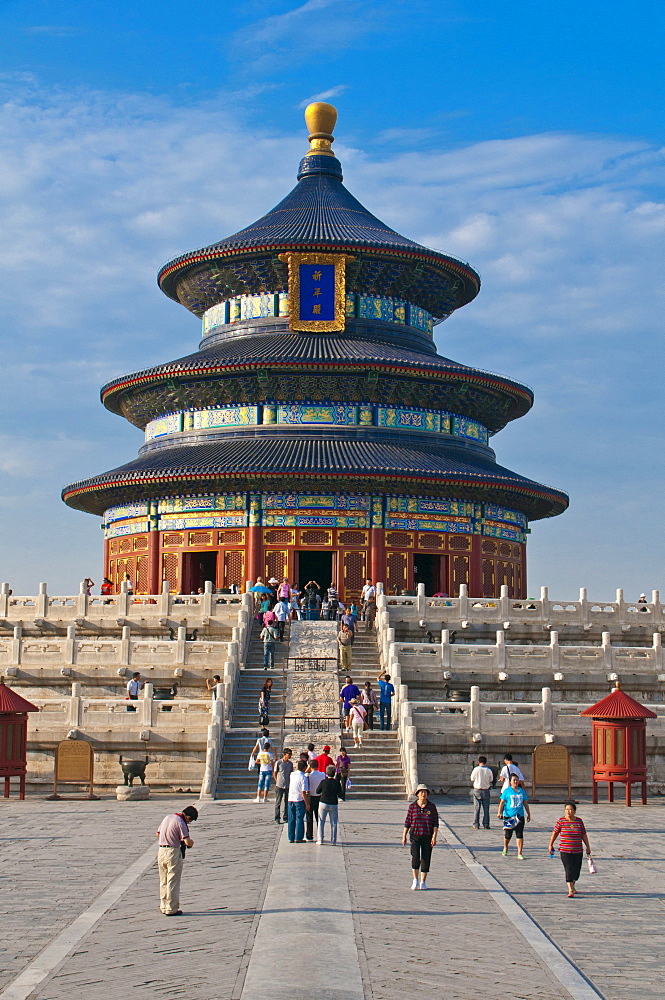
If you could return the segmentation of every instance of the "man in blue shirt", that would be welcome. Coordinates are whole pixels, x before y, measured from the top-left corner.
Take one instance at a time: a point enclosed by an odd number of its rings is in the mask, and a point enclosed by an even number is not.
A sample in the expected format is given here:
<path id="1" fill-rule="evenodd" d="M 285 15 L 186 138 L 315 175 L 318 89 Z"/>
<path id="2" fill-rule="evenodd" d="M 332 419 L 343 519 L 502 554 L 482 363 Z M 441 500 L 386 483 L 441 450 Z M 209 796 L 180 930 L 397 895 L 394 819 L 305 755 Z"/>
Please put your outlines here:
<path id="1" fill-rule="evenodd" d="M 345 721 L 345 731 L 350 733 L 350 727 L 351 699 L 356 699 L 360 700 L 361 692 L 357 685 L 354 684 L 350 676 L 346 676 L 346 683 L 340 693 L 339 701 L 343 706 L 343 710 Z"/>
<path id="2" fill-rule="evenodd" d="M 392 709 L 391 700 L 395 694 L 395 689 L 392 683 L 390 683 L 390 676 L 383 670 L 377 677 L 380 689 L 379 705 L 380 717 L 380 730 L 390 730 L 392 725 L 391 713 Z"/>

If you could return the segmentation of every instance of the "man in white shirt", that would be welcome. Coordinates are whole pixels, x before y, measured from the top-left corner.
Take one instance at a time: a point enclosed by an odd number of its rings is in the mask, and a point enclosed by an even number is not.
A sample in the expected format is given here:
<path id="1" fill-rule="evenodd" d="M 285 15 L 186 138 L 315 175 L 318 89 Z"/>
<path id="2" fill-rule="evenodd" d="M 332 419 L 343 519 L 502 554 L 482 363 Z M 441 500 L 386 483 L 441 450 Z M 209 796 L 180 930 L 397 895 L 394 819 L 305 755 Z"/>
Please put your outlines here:
<path id="1" fill-rule="evenodd" d="M 502 782 L 501 792 L 510 785 L 510 779 L 512 774 L 516 774 L 518 778 L 519 786 L 525 788 L 525 780 L 521 771 L 517 765 L 513 763 L 513 755 L 507 752 L 504 756 L 504 767 L 501 769 L 499 777 Z"/>
<path id="2" fill-rule="evenodd" d="M 375 600 L 376 596 L 376 588 L 370 579 L 367 579 L 361 591 L 361 608 L 364 620 L 365 616 L 366 606 L 369 601 Z"/>
<path id="3" fill-rule="evenodd" d="M 473 828 L 479 830 L 481 806 L 483 811 L 483 828 L 489 830 L 490 826 L 489 818 L 490 796 L 490 791 L 494 778 L 492 770 L 486 766 L 486 756 L 479 756 L 478 764 L 472 771 L 470 778 L 473 788 L 473 794 L 475 807 L 474 814 Z"/>
<path id="4" fill-rule="evenodd" d="M 286 599 L 280 599 L 275 605 L 273 609 L 277 619 L 277 627 L 279 640 L 283 642 L 284 634 L 285 624 L 290 614 L 290 605 Z"/>
<path id="5" fill-rule="evenodd" d="M 310 808 L 309 789 L 309 777 L 305 772 L 308 765 L 306 761 L 298 761 L 297 768 L 290 776 L 288 800 L 288 836 L 289 842 L 304 842 L 304 833 L 305 813 Z"/>
<path id="6" fill-rule="evenodd" d="M 126 686 L 127 694 L 127 699 L 133 701 L 138 700 L 140 690 L 144 687 L 145 682 L 141 681 L 141 676 L 139 671 L 133 673 L 132 678 L 128 681 Z M 136 708 L 131 705 L 126 707 L 128 712 L 135 712 Z"/>
<path id="7" fill-rule="evenodd" d="M 307 775 L 309 782 L 310 807 L 306 814 L 306 822 L 305 839 L 310 842 L 314 840 L 314 829 L 318 830 L 319 814 L 319 787 L 326 775 L 320 772 L 318 759 L 310 760 L 309 766 L 311 770 Z"/>

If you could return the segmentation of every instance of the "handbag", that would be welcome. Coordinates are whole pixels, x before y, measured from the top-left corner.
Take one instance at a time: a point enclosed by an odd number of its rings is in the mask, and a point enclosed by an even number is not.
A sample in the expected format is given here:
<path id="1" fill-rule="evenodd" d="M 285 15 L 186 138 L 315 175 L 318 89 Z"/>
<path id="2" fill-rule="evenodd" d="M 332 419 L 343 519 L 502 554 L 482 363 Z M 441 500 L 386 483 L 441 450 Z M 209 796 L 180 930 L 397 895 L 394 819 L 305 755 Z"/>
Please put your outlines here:
<path id="1" fill-rule="evenodd" d="M 255 754 L 250 754 L 248 765 L 248 771 L 250 771 L 254 770 L 257 764 L 257 761 L 254 755 Z"/>
<path id="2" fill-rule="evenodd" d="M 597 874 L 597 868 L 594 862 L 592 857 L 588 854 L 587 859 L 589 874 Z"/>
<path id="3" fill-rule="evenodd" d="M 517 825 L 519 821 L 518 817 L 514 816 L 512 817 L 507 817 L 503 818 L 503 829 L 514 829 Z"/>

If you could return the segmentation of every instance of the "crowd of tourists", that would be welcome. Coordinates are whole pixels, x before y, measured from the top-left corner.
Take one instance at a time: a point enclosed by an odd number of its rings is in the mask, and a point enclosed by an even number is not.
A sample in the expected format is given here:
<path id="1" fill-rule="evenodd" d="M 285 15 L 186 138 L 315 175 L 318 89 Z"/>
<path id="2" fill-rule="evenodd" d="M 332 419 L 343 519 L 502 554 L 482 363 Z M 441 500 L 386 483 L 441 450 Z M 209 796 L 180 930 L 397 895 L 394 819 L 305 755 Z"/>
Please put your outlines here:
<path id="1" fill-rule="evenodd" d="M 274 822 L 288 824 L 288 838 L 290 842 L 314 842 L 321 846 L 325 840 L 326 821 L 329 827 L 330 843 L 334 845 L 337 841 L 338 805 L 351 787 L 351 761 L 343 745 L 335 759 L 330 756 L 331 746 L 326 743 L 318 754 L 313 743 L 309 743 L 295 761 L 291 747 L 284 747 L 280 756 L 276 753 L 268 731 L 264 728 L 250 754 L 249 770 L 259 770 L 256 803 L 266 803 L 273 779 L 275 784 Z"/>
<path id="2" fill-rule="evenodd" d="M 331 756 L 331 746 L 326 743 L 318 754 L 310 742 L 295 761 L 293 748 L 286 747 L 277 756 L 268 732 L 264 727 L 251 753 L 250 769 L 259 768 L 259 777 L 256 802 L 266 804 L 273 779 L 275 784 L 274 822 L 287 824 L 288 843 L 314 843 L 323 846 L 327 832 L 330 845 L 337 845 L 339 802 L 345 800 L 351 785 L 351 761 L 343 745 L 334 760 Z M 496 817 L 500 820 L 503 837 L 502 855 L 506 857 L 514 834 L 518 860 L 524 860 L 524 830 L 531 817 L 524 776 L 511 754 L 506 753 L 501 769 L 494 770 L 488 766 L 486 757 L 480 756 L 470 775 L 474 800 L 473 828 L 490 830 L 490 790 L 498 783 L 501 787 Z M 189 806 L 181 812 L 166 816 L 157 830 L 161 912 L 168 916 L 181 916 L 179 902 L 180 884 L 186 850 L 194 846 L 188 826 L 198 818 L 196 807 Z M 415 800 L 408 806 L 401 834 L 401 844 L 410 846 L 411 890 L 426 890 L 433 850 L 437 842 L 440 822 L 437 807 L 431 800 L 429 787 L 422 782 L 416 789 Z M 585 852 L 590 874 L 596 872 L 585 824 L 577 814 L 575 800 L 569 799 L 553 828 L 548 845 L 549 853 L 553 858 L 557 844 L 564 871 L 568 898 L 575 898 Z"/>

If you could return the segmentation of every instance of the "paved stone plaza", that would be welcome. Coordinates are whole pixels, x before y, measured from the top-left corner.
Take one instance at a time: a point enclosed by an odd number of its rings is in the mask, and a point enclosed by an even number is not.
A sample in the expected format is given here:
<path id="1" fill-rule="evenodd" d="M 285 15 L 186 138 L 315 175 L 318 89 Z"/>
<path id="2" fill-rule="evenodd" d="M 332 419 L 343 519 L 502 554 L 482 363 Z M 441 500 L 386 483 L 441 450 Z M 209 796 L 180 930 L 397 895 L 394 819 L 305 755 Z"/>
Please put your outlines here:
<path id="1" fill-rule="evenodd" d="M 192 802 L 188 797 L 135 803 L 68 801 L 53 803 L 34 798 L 4 801 L 0 810 L 1 891 L 0 900 L 0 1000 L 98 1000 L 187 997 L 196 1000 L 256 1000 L 260 997 L 323 1000 L 410 1000 L 433 989 L 451 999 L 493 1000 L 497 997 L 632 1000 L 661 997 L 660 968 L 665 947 L 663 904 L 665 896 L 664 804 L 658 799 L 646 807 L 580 805 L 600 874 L 581 877 L 579 897 L 567 900 L 561 863 L 546 853 L 551 824 L 561 810 L 555 805 L 535 805 L 525 836 L 525 861 L 501 857 L 501 828 L 488 832 L 471 830 L 471 807 L 465 802 L 439 801 L 442 829 L 427 892 L 411 892 L 409 854 L 399 844 L 406 803 L 351 802 L 341 805 L 343 847 L 288 844 L 285 827 L 274 824 L 272 805 L 228 801 L 207 803 L 192 830 L 196 845 L 187 857 L 182 890 L 183 917 L 167 919 L 159 913 L 154 831 L 163 815 Z"/>

